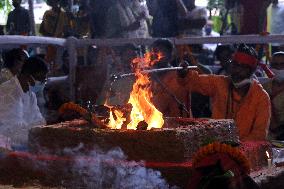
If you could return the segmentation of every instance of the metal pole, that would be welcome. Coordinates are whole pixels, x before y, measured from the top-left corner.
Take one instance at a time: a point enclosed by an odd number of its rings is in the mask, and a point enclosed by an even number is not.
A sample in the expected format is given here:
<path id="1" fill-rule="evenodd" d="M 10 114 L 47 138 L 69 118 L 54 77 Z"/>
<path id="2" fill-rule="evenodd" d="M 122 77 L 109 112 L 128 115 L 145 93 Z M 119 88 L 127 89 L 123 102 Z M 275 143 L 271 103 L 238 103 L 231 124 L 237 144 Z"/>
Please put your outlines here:
<path id="1" fill-rule="evenodd" d="M 69 79 L 70 91 L 70 95 L 71 101 L 75 101 L 76 99 L 76 90 L 75 86 L 76 82 L 76 77 L 77 59 L 77 52 L 76 47 L 77 43 L 77 39 L 73 37 L 69 37 L 66 42 L 69 58 Z"/>
<path id="2" fill-rule="evenodd" d="M 142 69 L 141 73 L 146 73 L 144 74 L 153 73 L 158 73 L 171 71 L 175 71 L 180 70 L 185 68 L 182 67 L 170 67 L 168 68 L 153 69 L 143 70 Z M 134 73 L 128 73 L 126 74 L 116 75 L 112 75 L 111 78 L 111 80 L 115 80 L 120 79 L 126 77 L 134 76 L 136 74 Z M 195 66 L 188 66 L 187 69 L 196 69 L 199 67 Z"/>
<path id="3" fill-rule="evenodd" d="M 28 0 L 29 8 L 29 13 L 30 23 L 31 35 L 35 36 L 36 35 L 35 28 L 34 12 L 33 0 Z"/>

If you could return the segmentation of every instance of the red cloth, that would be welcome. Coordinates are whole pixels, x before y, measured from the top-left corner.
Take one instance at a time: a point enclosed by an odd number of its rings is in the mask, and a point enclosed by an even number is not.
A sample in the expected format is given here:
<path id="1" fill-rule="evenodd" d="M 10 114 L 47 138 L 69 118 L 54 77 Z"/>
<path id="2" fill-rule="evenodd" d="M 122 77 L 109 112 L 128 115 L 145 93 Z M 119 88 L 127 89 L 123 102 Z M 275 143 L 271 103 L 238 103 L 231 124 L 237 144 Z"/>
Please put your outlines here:
<path id="1" fill-rule="evenodd" d="M 259 63 L 258 65 L 262 68 L 268 77 L 268 78 L 272 78 L 276 75 L 271 71 L 273 70 L 270 70 L 270 69 L 267 65 L 263 63 Z"/>
<path id="2" fill-rule="evenodd" d="M 236 52 L 233 56 L 233 60 L 239 63 L 240 64 L 244 64 L 249 66 L 253 68 L 257 68 L 256 67 L 258 63 L 258 60 L 256 58 L 245 53 L 240 52 Z"/>

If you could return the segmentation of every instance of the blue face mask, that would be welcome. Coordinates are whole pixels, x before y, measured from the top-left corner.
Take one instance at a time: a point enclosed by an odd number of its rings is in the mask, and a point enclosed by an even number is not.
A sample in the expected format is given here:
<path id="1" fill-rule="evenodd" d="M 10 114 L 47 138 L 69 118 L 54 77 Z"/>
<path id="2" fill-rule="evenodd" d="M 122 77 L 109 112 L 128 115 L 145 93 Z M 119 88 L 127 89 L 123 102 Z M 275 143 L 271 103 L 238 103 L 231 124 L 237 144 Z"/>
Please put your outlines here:
<path id="1" fill-rule="evenodd" d="M 205 31 L 206 35 L 210 35 L 212 31 L 212 28 L 207 26 L 206 28 L 205 26 Z"/>
<path id="2" fill-rule="evenodd" d="M 45 83 L 39 81 L 35 81 L 35 85 L 34 86 L 30 86 L 30 91 L 31 91 L 37 94 L 38 93 L 42 92 L 45 86 Z"/>

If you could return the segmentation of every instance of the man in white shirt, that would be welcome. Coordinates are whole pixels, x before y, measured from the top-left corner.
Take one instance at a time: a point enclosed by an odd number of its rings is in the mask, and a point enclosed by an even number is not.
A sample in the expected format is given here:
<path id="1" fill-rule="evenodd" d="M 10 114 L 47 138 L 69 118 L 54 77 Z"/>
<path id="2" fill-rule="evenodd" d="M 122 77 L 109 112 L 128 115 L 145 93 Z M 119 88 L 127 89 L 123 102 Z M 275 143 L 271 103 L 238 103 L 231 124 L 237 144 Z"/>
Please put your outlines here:
<path id="1" fill-rule="evenodd" d="M 204 26 L 203 31 L 203 36 L 208 37 L 219 37 L 220 35 L 220 34 L 214 31 L 213 28 L 213 21 L 209 20 L 208 20 L 206 25 Z M 210 51 L 214 51 L 213 52 L 216 50 L 217 46 L 217 44 L 205 44 L 203 45 L 204 49 L 206 49 Z"/>
<path id="2" fill-rule="evenodd" d="M 45 124 L 45 120 L 42 116 L 38 106 L 36 97 L 35 92 L 43 89 L 44 84 L 46 76 L 48 70 L 43 60 L 39 58 L 29 58 L 23 66 L 21 74 L 13 77 L 0 85 L 0 135 L 5 138 L 6 142 L 3 147 L 10 149 L 12 148 L 17 149 L 17 146 L 25 146 L 27 142 L 29 129 L 34 126 L 39 125 Z"/>
<path id="3" fill-rule="evenodd" d="M 135 15 L 135 13 L 132 6 L 132 1 L 128 0 L 118 0 L 114 2 L 112 6 L 108 9 L 106 19 L 106 37 L 109 38 L 137 38 L 138 36 L 138 29 L 139 29 L 141 25 L 140 21 L 146 17 L 145 13 L 143 12 L 139 15 Z"/>

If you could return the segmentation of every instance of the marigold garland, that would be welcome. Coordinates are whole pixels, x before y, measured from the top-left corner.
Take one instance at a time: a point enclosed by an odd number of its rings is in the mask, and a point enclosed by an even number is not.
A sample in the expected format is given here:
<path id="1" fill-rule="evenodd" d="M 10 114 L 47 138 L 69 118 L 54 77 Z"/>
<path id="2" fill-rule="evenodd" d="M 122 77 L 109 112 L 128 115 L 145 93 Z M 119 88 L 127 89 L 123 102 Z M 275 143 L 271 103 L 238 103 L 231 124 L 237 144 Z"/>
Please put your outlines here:
<path id="1" fill-rule="evenodd" d="M 200 148 L 197 153 L 193 156 L 193 162 L 192 160 L 193 166 L 194 167 L 196 167 L 199 162 L 204 158 L 210 155 L 212 155 L 218 153 L 222 153 L 227 154 L 241 166 L 245 172 L 245 173 L 249 174 L 250 172 L 250 164 L 248 160 L 245 156 L 238 148 L 230 146 L 230 145 L 219 143 L 221 142 L 215 142 Z"/>
<path id="2" fill-rule="evenodd" d="M 79 113 L 82 117 L 88 121 L 89 121 L 98 126 L 101 128 L 105 128 L 106 126 L 99 120 L 95 114 L 91 113 L 87 110 L 79 105 L 72 102 L 70 102 L 63 104 L 59 109 L 59 114 L 63 115 L 64 114 L 69 111 L 73 111 Z"/>
<path id="3" fill-rule="evenodd" d="M 63 104 L 59 109 L 59 113 L 62 114 L 66 113 L 68 111 L 74 111 L 78 113 L 82 116 L 86 116 L 84 115 L 88 114 L 88 111 L 80 106 L 81 105 L 76 104 L 72 102 L 70 102 Z"/>

